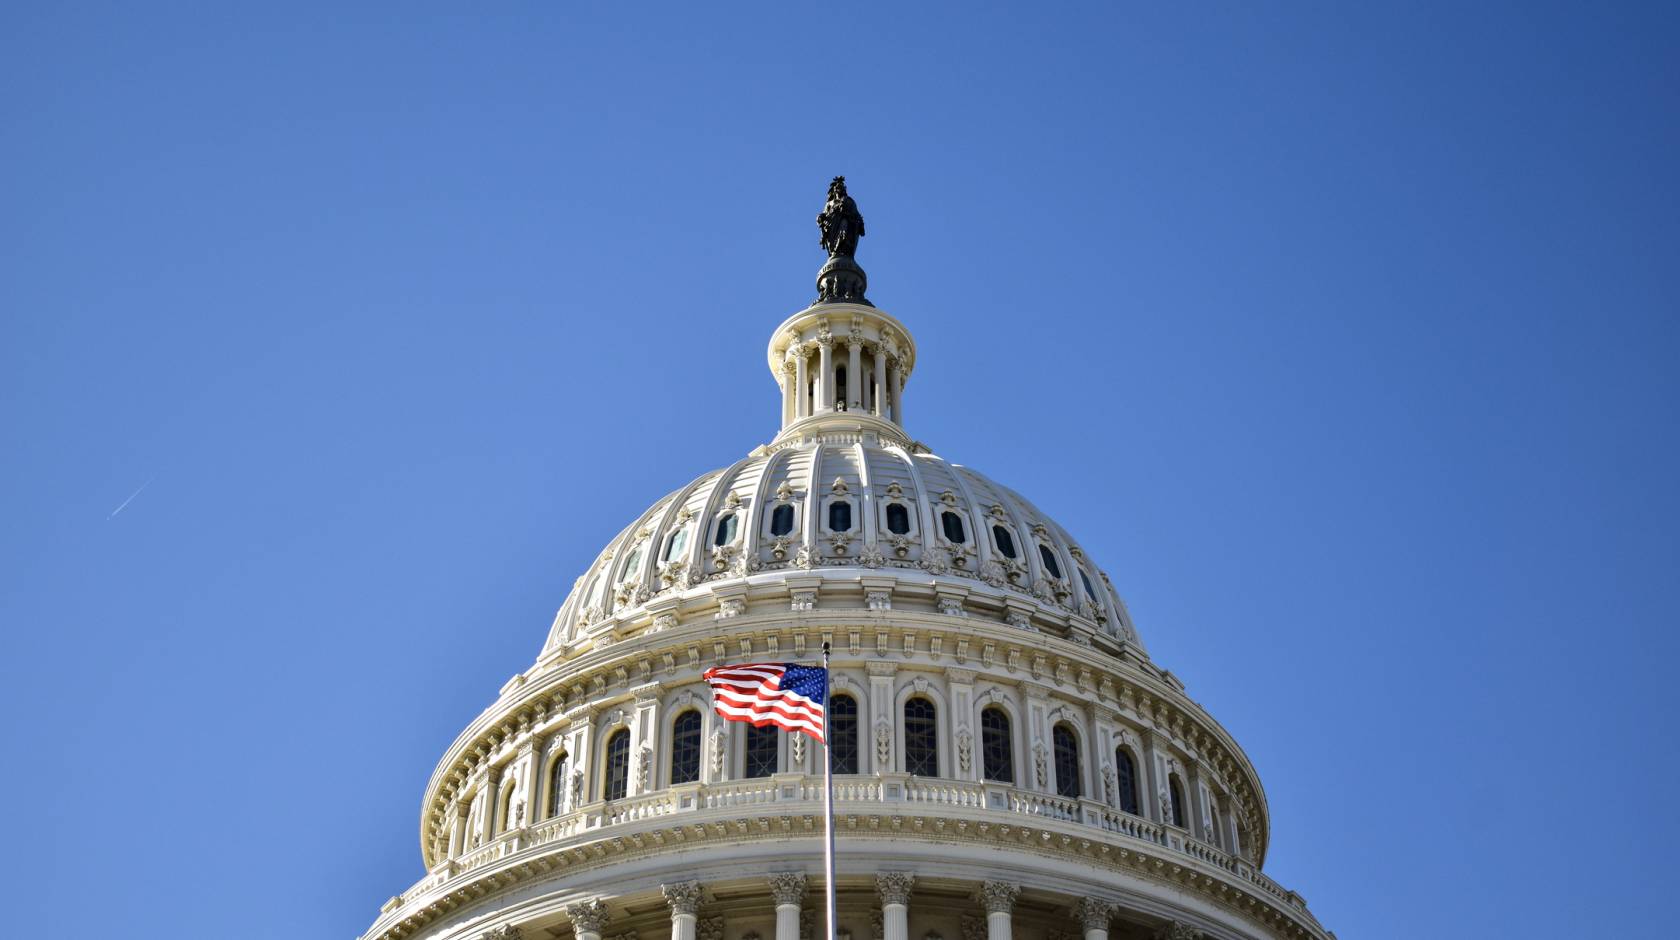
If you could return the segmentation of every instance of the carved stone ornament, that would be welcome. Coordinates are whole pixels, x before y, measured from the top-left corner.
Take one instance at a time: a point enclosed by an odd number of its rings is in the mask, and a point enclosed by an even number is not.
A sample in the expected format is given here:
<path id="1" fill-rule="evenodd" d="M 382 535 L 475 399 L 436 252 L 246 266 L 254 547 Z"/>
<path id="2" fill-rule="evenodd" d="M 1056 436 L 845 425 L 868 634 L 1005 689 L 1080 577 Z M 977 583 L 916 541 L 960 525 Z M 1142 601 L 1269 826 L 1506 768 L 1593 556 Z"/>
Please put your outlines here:
<path id="1" fill-rule="evenodd" d="M 875 727 L 877 767 L 878 770 L 890 767 L 892 738 L 892 725 L 883 719 Z"/>
<path id="2" fill-rule="evenodd" d="M 962 772 L 966 773 L 970 770 L 972 762 L 972 735 L 966 727 L 957 733 L 957 750 L 959 765 Z"/>
<path id="3" fill-rule="evenodd" d="M 950 562 L 950 552 L 943 548 L 934 547 L 924 550 L 920 565 L 925 570 L 934 575 L 941 575 L 949 572 Z"/>
<path id="4" fill-rule="evenodd" d="M 1166 926 L 1159 929 L 1155 934 L 1156 940 L 1202 940 L 1203 932 L 1182 921 L 1174 921 Z"/>
<path id="5" fill-rule="evenodd" d="M 849 491 L 848 486 L 844 479 L 840 477 L 836 477 L 831 484 L 830 488 L 833 495 L 846 495 Z"/>
<path id="6" fill-rule="evenodd" d="M 724 928 L 724 919 L 720 914 L 698 919 L 696 935 L 698 940 L 723 940 Z"/>
<path id="7" fill-rule="evenodd" d="M 1158 795 L 1161 819 L 1166 822 L 1170 823 L 1173 819 L 1171 797 L 1169 790 L 1164 787 L 1159 790 Z"/>
<path id="8" fill-rule="evenodd" d="M 889 543 L 893 548 L 894 556 L 902 560 L 907 557 L 910 549 L 914 543 L 907 535 L 890 534 L 885 537 Z"/>
<path id="9" fill-rule="evenodd" d="M 770 874 L 768 879 L 774 905 L 799 905 L 806 891 L 807 877 L 801 872 L 781 872 Z"/>
<path id="10" fill-rule="evenodd" d="M 866 604 L 869 610 L 891 610 L 891 594 L 887 591 L 872 591 L 867 593 L 866 598 Z"/>
<path id="11" fill-rule="evenodd" d="M 790 745 L 792 763 L 799 765 L 803 764 L 805 752 L 805 744 L 807 737 L 804 733 L 796 733 L 791 736 Z"/>
<path id="12" fill-rule="evenodd" d="M 938 608 L 940 613 L 947 616 L 960 617 L 967 617 L 961 597 L 940 597 L 938 601 Z"/>
<path id="13" fill-rule="evenodd" d="M 816 591 L 795 591 L 791 593 L 790 606 L 790 612 L 806 612 L 814 609 L 816 602 Z"/>
<path id="14" fill-rule="evenodd" d="M 660 890 L 665 892 L 665 903 L 670 906 L 670 913 L 695 913 L 701 909 L 701 883 L 697 881 L 678 881 L 673 885 L 660 885 Z"/>
<path id="15" fill-rule="evenodd" d="M 522 940 L 522 933 L 516 925 L 504 924 L 492 928 L 480 935 L 480 940 Z"/>
<path id="16" fill-rule="evenodd" d="M 878 907 L 870 910 L 871 932 L 871 936 L 872 940 L 883 940 L 884 934 L 883 917 L 883 913 Z"/>
<path id="17" fill-rule="evenodd" d="M 720 609 L 716 616 L 719 619 L 730 618 L 743 614 L 746 609 L 746 602 L 744 598 L 734 597 L 721 598 L 719 603 Z"/>
<path id="18" fill-rule="evenodd" d="M 1104 800 L 1112 806 L 1114 801 L 1116 786 L 1116 773 L 1114 767 L 1106 762 L 1102 765 L 1101 772 L 1104 789 Z"/>
<path id="19" fill-rule="evenodd" d="M 1038 741 L 1033 748 L 1035 774 L 1038 786 L 1043 788 L 1048 786 L 1048 765 L 1047 752 L 1043 741 Z"/>
<path id="20" fill-rule="evenodd" d="M 1002 587 L 1008 580 L 1008 571 L 998 559 L 990 559 L 981 566 L 979 573 L 981 580 L 994 587 Z"/>
<path id="21" fill-rule="evenodd" d="M 878 568 L 885 564 L 886 558 L 876 543 L 872 542 L 865 546 L 858 556 L 859 563 L 867 568 Z"/>
<path id="22" fill-rule="evenodd" d="M 1113 913 L 1113 905 L 1090 897 L 1083 897 L 1073 907 L 1073 919 L 1080 924 L 1083 930 L 1107 930 Z"/>
<path id="23" fill-rule="evenodd" d="M 770 545 L 771 555 L 778 561 L 785 561 L 789 551 L 793 543 L 792 537 L 784 535 L 774 538 Z"/>
<path id="24" fill-rule="evenodd" d="M 635 772 L 639 790 L 645 793 L 649 788 L 652 766 L 654 759 L 654 753 L 651 747 L 644 745 L 638 752 Z"/>
<path id="25" fill-rule="evenodd" d="M 819 560 L 809 546 L 802 545 L 795 554 L 794 565 L 800 568 L 808 570 L 817 567 Z"/>
<path id="26" fill-rule="evenodd" d="M 575 808 L 581 805 L 584 782 L 584 772 L 580 769 L 574 771 L 570 781 L 570 806 Z"/>
<path id="27" fill-rule="evenodd" d="M 606 902 L 600 899 L 593 899 L 565 905 L 564 910 L 575 932 L 600 934 L 608 922 L 608 912 Z"/>
<path id="28" fill-rule="evenodd" d="M 914 882 L 914 875 L 910 872 L 897 871 L 899 872 L 879 872 L 876 876 L 877 889 L 882 905 L 907 905 Z"/>
<path id="29" fill-rule="evenodd" d="M 676 614 L 669 612 L 664 612 L 655 616 L 652 625 L 652 630 L 656 632 L 671 629 L 678 625 L 678 618 Z"/>
<path id="30" fill-rule="evenodd" d="M 960 918 L 960 924 L 963 940 L 988 940 L 988 928 L 984 918 L 970 914 L 963 914 Z"/>
<path id="31" fill-rule="evenodd" d="M 722 775 L 725 761 L 727 739 L 725 733 L 720 729 L 713 732 L 711 740 L 711 764 L 714 775 Z"/>
<path id="32" fill-rule="evenodd" d="M 985 881 L 979 890 L 978 897 L 986 913 L 1012 913 L 1016 898 L 1020 891 L 1020 886 L 1012 883 L 996 881 Z"/>

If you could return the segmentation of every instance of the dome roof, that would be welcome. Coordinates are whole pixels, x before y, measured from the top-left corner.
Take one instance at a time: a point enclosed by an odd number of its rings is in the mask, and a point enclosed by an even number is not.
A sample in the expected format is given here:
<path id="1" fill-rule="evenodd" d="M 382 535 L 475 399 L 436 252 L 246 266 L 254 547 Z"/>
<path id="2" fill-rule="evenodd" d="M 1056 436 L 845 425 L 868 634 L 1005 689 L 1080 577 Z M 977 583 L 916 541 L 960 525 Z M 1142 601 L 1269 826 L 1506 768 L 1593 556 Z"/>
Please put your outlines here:
<path id="1" fill-rule="evenodd" d="M 552 626 L 543 656 L 564 655 L 647 628 L 659 629 L 661 615 L 692 614 L 710 602 L 725 616 L 745 610 L 746 602 L 777 593 L 873 590 L 891 597 L 893 604 L 996 619 L 1018 626 L 1146 656 L 1125 607 L 1111 582 L 1066 531 L 1019 494 L 968 468 L 944 460 L 903 433 L 903 387 L 915 362 L 915 346 L 903 324 L 872 305 L 822 302 L 789 318 L 773 332 L 768 359 L 783 392 L 783 429 L 774 440 L 733 465 L 701 476 L 655 503 L 614 538 L 575 585 Z"/>
<path id="2" fill-rule="evenodd" d="M 611 541 L 572 590 L 550 632 L 547 649 L 573 648 L 614 626 L 620 635 L 638 619 L 652 619 L 659 610 L 718 593 L 719 588 L 761 585 L 801 574 L 837 584 L 892 579 L 891 590 L 901 598 L 921 593 L 929 606 L 955 598 L 967 616 L 989 615 L 1027 629 L 1045 629 L 1141 647 L 1126 609 L 1107 578 L 1065 530 L 1019 494 L 964 466 L 948 462 L 916 444 L 887 438 L 865 427 L 849 432 L 831 425 L 822 432 L 762 447 L 732 466 L 708 473 L 657 501 Z"/>

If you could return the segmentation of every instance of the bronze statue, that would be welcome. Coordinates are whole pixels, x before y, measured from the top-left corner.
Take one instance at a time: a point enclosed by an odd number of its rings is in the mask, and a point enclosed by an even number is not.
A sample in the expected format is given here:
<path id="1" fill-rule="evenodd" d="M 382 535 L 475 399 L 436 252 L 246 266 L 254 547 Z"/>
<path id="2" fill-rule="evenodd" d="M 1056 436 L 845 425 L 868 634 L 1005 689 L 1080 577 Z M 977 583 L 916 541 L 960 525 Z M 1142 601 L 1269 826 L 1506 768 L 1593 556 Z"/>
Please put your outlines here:
<path id="1" fill-rule="evenodd" d="M 858 239 L 864 235 L 864 221 L 855 202 L 847 193 L 844 176 L 835 176 L 829 186 L 827 200 L 823 211 L 816 217 L 821 234 L 821 245 L 831 257 L 854 257 Z"/>

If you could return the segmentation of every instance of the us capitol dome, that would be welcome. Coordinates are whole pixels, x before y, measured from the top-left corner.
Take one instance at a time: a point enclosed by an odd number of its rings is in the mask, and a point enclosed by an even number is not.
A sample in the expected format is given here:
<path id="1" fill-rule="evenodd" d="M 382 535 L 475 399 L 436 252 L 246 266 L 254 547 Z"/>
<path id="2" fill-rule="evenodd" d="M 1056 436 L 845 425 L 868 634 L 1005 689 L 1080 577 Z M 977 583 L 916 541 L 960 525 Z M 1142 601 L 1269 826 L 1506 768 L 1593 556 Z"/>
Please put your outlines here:
<path id="1" fill-rule="evenodd" d="M 738 661 L 814 661 L 824 641 L 834 646 L 829 723 L 834 762 L 838 940 L 1236 940 L 1240 938 L 1330 938 L 1299 895 L 1262 874 L 1270 832 L 1261 779 L 1238 744 L 1150 655 L 1109 576 L 1069 532 L 1012 489 L 936 454 L 907 434 L 905 392 L 919 353 L 906 325 L 865 299 L 866 276 L 853 257 L 863 220 L 838 178 L 819 222 L 829 257 L 818 276 L 819 300 L 773 329 L 766 357 L 781 394 L 781 429 L 771 442 L 655 501 L 605 546 L 562 604 L 537 657 L 449 747 L 426 785 L 418 828 L 426 876 L 384 904 L 364 940 L 809 940 L 823 938 L 823 753 L 807 736 L 723 720 L 711 710 L 704 669 Z"/>

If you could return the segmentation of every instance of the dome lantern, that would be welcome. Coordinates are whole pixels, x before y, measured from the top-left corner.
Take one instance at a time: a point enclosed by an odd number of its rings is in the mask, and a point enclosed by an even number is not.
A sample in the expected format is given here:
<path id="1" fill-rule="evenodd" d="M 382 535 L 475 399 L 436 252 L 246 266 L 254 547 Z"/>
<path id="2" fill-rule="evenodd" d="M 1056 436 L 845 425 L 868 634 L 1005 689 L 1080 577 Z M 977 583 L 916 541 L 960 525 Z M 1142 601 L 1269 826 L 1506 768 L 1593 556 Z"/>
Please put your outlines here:
<path id="1" fill-rule="evenodd" d="M 915 361 L 915 344 L 904 325 L 869 302 L 865 296 L 867 277 L 854 258 L 858 240 L 864 233 L 863 218 L 846 190 L 844 177 L 835 177 L 830 185 L 827 203 L 816 219 L 829 257 L 817 275 L 818 300 L 781 324 L 772 336 L 768 351 L 770 368 L 782 391 L 780 440 L 838 431 L 905 439 L 903 390 Z"/>

